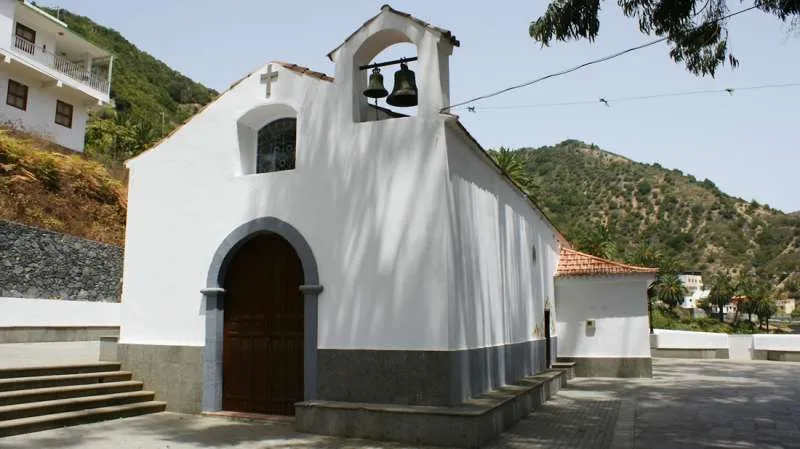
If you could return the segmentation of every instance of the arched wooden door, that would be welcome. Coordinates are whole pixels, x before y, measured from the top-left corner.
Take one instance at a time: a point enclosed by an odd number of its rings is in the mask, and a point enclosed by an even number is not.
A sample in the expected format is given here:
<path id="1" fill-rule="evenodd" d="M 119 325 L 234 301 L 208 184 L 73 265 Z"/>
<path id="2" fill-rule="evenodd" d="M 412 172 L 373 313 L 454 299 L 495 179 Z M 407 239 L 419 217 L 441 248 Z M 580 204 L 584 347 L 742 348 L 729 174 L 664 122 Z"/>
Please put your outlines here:
<path id="1" fill-rule="evenodd" d="M 224 410 L 267 414 L 294 415 L 294 403 L 303 400 L 304 299 L 298 288 L 303 282 L 303 271 L 299 257 L 288 242 L 276 234 L 262 234 L 251 239 L 235 254 L 227 270 L 225 281 L 223 361 L 223 395 L 222 406 Z"/>

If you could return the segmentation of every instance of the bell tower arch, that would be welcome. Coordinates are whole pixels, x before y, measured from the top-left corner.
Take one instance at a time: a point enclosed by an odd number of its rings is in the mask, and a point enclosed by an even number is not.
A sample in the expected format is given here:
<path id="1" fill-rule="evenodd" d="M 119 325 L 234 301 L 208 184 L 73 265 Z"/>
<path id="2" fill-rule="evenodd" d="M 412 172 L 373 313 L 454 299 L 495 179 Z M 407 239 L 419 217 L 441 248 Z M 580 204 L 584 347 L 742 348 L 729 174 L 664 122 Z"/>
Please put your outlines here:
<path id="1" fill-rule="evenodd" d="M 406 13 L 396 10 L 385 4 L 379 14 L 368 21 L 327 56 L 335 63 L 335 83 L 340 94 L 344 96 L 341 103 L 347 110 L 344 115 L 350 117 L 357 122 L 364 121 L 368 112 L 367 99 L 363 93 L 367 86 L 370 70 L 361 70 L 360 67 L 366 65 L 382 51 L 395 44 L 410 43 L 416 47 L 417 57 L 415 75 L 419 91 L 417 109 L 417 115 L 435 114 L 450 104 L 449 91 L 449 58 L 454 47 L 459 45 L 458 41 L 449 31 L 435 27 Z M 400 64 L 388 67 L 383 72 L 386 89 L 391 92 L 395 71 L 400 69 Z"/>

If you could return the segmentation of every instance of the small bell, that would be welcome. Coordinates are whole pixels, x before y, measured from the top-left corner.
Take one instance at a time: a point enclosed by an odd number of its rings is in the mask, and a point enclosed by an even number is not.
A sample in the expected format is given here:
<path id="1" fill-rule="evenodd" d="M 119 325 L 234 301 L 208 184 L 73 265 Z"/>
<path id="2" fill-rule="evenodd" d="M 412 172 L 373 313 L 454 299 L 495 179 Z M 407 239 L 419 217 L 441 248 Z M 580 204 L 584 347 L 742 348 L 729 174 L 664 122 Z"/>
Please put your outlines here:
<path id="1" fill-rule="evenodd" d="M 388 97 L 386 101 L 390 105 L 398 107 L 410 107 L 418 105 L 418 94 L 414 72 L 409 69 L 406 63 L 401 63 L 401 68 L 395 74 L 395 82 L 393 91 Z"/>
<path id="2" fill-rule="evenodd" d="M 362 93 L 367 97 L 376 99 L 385 97 L 388 95 L 388 91 L 384 88 L 383 81 L 383 77 L 380 73 L 380 71 L 378 68 L 374 68 L 369 78 L 368 87 Z"/>

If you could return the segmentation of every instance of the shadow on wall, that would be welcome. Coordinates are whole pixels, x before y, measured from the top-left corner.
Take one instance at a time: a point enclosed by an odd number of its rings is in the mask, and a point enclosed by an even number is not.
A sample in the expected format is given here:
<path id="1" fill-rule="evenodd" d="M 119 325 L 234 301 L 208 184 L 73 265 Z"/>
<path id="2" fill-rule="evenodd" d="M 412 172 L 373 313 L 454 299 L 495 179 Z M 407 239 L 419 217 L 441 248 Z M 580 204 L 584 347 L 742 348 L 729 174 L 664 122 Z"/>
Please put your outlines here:
<path id="1" fill-rule="evenodd" d="M 349 335 L 351 341 L 368 339 L 370 335 L 378 336 L 384 332 L 383 323 L 391 322 L 391 316 L 407 309 L 405 298 L 412 297 L 408 290 L 414 287 L 402 273 L 416 270 L 409 264 L 418 258 L 424 260 L 440 256 L 438 248 L 431 246 L 428 238 L 430 219 L 436 211 L 420 209 L 417 198 L 429 198 L 443 189 L 444 180 L 437 176 L 442 156 L 433 151 L 427 153 L 416 151 L 402 152 L 402 148 L 367 148 L 365 142 L 409 142 L 408 135 L 427 135 L 434 124 L 409 117 L 356 124 L 353 129 L 364 134 L 348 141 L 348 136 L 337 135 L 332 128 L 337 121 L 323 116 L 326 110 L 308 105 L 298 114 L 299 126 L 315 128 L 302 130 L 304 137 L 315 136 L 316 141 L 299 141 L 297 149 L 297 167 L 293 172 L 269 174 L 265 176 L 301 175 L 308 167 L 327 167 L 327 171 L 317 179 L 301 178 L 309 183 L 283 189 L 259 190 L 249 198 L 251 215 L 261 216 L 268 210 L 284 210 L 294 201 L 300 201 L 305 195 L 325 198 L 325 202 L 319 204 L 321 216 L 337 215 L 344 218 L 340 223 L 317 221 L 291 224 L 301 230 L 305 237 L 324 235 L 336 236 L 329 250 L 336 254 L 345 254 L 344 279 L 325 278 L 325 273 L 321 272 L 321 283 L 346 282 L 337 289 L 343 294 L 337 301 L 336 317 L 328 321 L 338 327 L 331 330 L 338 335 Z M 389 161 L 415 177 L 407 178 L 422 182 L 408 183 L 396 178 L 399 174 L 384 171 Z M 391 307 L 362 310 L 357 306 L 370 295 L 372 302 L 385 298 L 392 298 L 385 303 Z M 381 285 L 381 291 L 369 291 L 361 282 L 367 273 L 374 277 L 373 285 Z M 409 192 L 399 199 L 389 187 L 398 182 L 409 188 Z M 316 247 L 309 241 L 317 259 L 328 259 L 331 254 L 318 254 L 326 248 Z M 388 227 L 400 230 L 398 235 L 386 236 L 383 230 Z M 347 158 L 341 155 L 354 151 L 348 144 L 360 149 Z M 402 228 L 390 225 L 406 222 Z"/>

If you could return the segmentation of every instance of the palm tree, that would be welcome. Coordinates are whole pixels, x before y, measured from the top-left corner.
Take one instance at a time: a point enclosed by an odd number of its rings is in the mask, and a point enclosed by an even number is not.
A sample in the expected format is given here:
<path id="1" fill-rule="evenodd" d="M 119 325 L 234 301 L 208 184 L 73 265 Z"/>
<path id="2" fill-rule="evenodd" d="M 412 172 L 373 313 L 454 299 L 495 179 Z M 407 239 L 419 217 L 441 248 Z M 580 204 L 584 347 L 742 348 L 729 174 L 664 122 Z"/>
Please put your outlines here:
<path id="1" fill-rule="evenodd" d="M 748 314 L 748 321 L 752 321 L 752 314 L 756 313 L 756 305 L 758 301 L 765 293 L 763 285 L 757 281 L 755 281 L 750 277 L 746 277 L 740 280 L 736 288 L 736 293 L 739 298 L 737 302 L 737 317 L 740 312 Z"/>
<path id="2" fill-rule="evenodd" d="M 628 259 L 628 263 L 648 267 L 656 267 L 660 265 L 662 261 L 662 253 L 658 250 L 652 247 L 649 243 L 642 241 L 637 246 L 633 255 Z M 652 311 L 653 303 L 657 297 L 656 292 L 659 278 L 658 277 L 647 287 L 648 311 L 648 318 L 650 331 L 651 335 L 654 332 Z"/>
<path id="3" fill-rule="evenodd" d="M 489 155 L 504 173 L 517 184 L 527 193 L 529 193 L 531 182 L 531 178 L 526 165 L 524 155 L 518 151 L 513 151 L 505 147 L 501 147 L 496 151 L 490 150 Z"/>
<path id="4" fill-rule="evenodd" d="M 766 329 L 769 333 L 769 320 L 777 311 L 777 305 L 775 301 L 771 298 L 767 297 L 763 297 L 758 301 L 756 301 L 755 308 L 755 312 L 758 317 L 760 326 L 766 322 Z"/>
<path id="5" fill-rule="evenodd" d="M 599 257 L 607 259 L 614 259 L 618 253 L 616 245 L 614 241 L 613 234 L 608 225 L 598 224 L 592 228 L 579 234 L 576 240 L 576 245 L 580 251 Z"/>
<path id="6" fill-rule="evenodd" d="M 719 320 L 724 323 L 724 306 L 730 303 L 735 291 L 730 277 L 727 273 L 719 272 L 712 277 L 711 283 L 711 287 L 709 295 L 709 300 L 718 307 Z"/>
<path id="7" fill-rule="evenodd" d="M 668 272 L 659 275 L 657 279 L 657 284 L 655 290 L 658 299 L 671 308 L 677 307 L 684 299 L 687 291 L 682 282 L 677 274 Z"/>
<path id="8" fill-rule="evenodd" d="M 628 262 L 636 265 L 648 267 L 659 267 L 662 263 L 663 257 L 661 252 L 646 242 L 642 242 L 637 245 L 633 256 L 629 258 Z"/>

